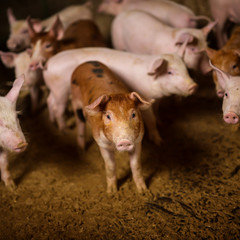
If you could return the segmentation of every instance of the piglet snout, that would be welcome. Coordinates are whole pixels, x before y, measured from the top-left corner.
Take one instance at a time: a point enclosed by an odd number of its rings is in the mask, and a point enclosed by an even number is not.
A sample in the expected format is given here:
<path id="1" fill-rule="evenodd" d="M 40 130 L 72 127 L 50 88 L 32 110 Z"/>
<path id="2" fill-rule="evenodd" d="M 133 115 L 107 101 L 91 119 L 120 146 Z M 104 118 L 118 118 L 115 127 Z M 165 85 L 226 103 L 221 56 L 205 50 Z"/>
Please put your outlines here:
<path id="1" fill-rule="evenodd" d="M 237 124 L 239 122 L 239 118 L 238 115 L 233 112 L 228 112 L 228 113 L 224 115 L 224 121 L 229 124 Z"/>
<path id="2" fill-rule="evenodd" d="M 193 84 L 189 86 L 191 87 L 188 88 L 188 93 L 191 94 L 192 94 L 197 90 L 198 86 L 197 84 Z"/>
<path id="3" fill-rule="evenodd" d="M 120 151 L 132 151 L 134 147 L 134 145 L 131 141 L 127 140 L 121 140 L 116 146 L 117 150 Z"/>
<path id="4" fill-rule="evenodd" d="M 28 142 L 22 142 L 18 144 L 17 147 L 13 150 L 18 153 L 21 152 L 22 152 L 26 149 L 28 144 L 26 143 Z"/>
<path id="5" fill-rule="evenodd" d="M 32 62 L 29 66 L 30 70 L 34 71 L 35 70 L 36 70 L 40 67 L 39 62 Z"/>

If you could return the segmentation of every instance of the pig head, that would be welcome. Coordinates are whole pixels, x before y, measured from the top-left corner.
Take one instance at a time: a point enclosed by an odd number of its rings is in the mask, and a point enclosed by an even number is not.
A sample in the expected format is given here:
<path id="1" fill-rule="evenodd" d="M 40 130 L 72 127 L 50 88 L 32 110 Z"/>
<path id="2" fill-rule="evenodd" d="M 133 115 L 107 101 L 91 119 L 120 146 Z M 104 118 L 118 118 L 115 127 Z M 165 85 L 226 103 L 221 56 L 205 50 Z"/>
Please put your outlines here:
<path id="1" fill-rule="evenodd" d="M 232 76 L 229 74 L 221 70 L 215 66 L 210 63 L 211 67 L 215 70 L 217 75 L 218 81 L 220 85 L 224 92 L 222 109 L 223 111 L 223 118 L 226 123 L 231 124 L 235 124 L 239 123 L 240 109 L 240 76 Z"/>

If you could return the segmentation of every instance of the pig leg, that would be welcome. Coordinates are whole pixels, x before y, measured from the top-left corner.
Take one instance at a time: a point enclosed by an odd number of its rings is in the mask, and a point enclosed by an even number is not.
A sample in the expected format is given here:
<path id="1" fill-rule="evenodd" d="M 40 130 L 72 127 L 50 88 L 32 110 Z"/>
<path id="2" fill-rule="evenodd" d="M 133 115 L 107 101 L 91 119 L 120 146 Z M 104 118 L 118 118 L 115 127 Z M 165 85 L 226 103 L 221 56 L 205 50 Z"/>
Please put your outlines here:
<path id="1" fill-rule="evenodd" d="M 143 117 L 146 127 L 148 131 L 149 139 L 155 143 L 156 145 L 160 145 L 162 141 L 162 139 L 159 134 L 157 128 L 157 124 L 155 116 L 153 112 L 153 111 L 152 107 L 148 109 L 143 111 Z"/>
<path id="2" fill-rule="evenodd" d="M 55 118 L 54 109 L 54 104 L 55 106 L 54 101 L 55 103 L 53 95 L 50 93 L 47 99 L 48 110 L 49 112 L 50 121 L 53 122 L 54 122 Z"/>
<path id="3" fill-rule="evenodd" d="M 141 161 L 140 156 L 141 158 L 141 142 L 136 144 L 134 151 L 129 153 L 130 159 L 130 165 L 134 181 L 136 185 L 137 189 L 139 193 L 143 193 L 147 188 L 142 175 Z"/>
<path id="4" fill-rule="evenodd" d="M 30 87 L 31 104 L 31 109 L 32 113 L 35 113 L 37 109 L 38 103 L 39 93 L 39 89 L 37 87 L 33 86 L 34 87 Z"/>
<path id="5" fill-rule="evenodd" d="M 101 154 L 104 160 L 105 164 L 106 173 L 107 187 L 107 193 L 113 193 L 117 192 L 117 184 L 116 169 L 116 165 L 114 155 L 114 151 L 111 151 L 106 149 L 99 146 Z"/>
<path id="6" fill-rule="evenodd" d="M 11 189 L 14 189 L 16 187 L 14 182 L 12 178 L 8 169 L 8 165 L 7 152 L 1 149 L 0 150 L 0 163 L 1 177 L 2 181 L 6 184 L 5 185 Z"/>

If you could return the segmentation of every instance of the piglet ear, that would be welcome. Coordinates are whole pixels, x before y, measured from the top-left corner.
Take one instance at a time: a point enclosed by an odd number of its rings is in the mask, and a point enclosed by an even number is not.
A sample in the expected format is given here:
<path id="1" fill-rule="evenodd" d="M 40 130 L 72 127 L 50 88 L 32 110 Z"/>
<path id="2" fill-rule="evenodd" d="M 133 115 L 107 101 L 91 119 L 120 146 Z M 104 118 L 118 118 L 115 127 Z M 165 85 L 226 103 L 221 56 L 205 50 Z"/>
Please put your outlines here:
<path id="1" fill-rule="evenodd" d="M 14 104 L 15 104 L 19 95 L 19 93 L 23 84 L 25 79 L 24 74 L 21 75 L 13 82 L 13 86 L 6 96 L 5 96 L 8 100 Z"/>
<path id="2" fill-rule="evenodd" d="M 240 50 L 236 49 L 234 50 L 234 54 L 238 56 L 239 58 L 240 56 Z"/>
<path id="3" fill-rule="evenodd" d="M 30 16 L 28 16 L 27 19 L 28 31 L 31 38 L 33 38 L 36 34 L 36 32 L 33 26 L 32 21 Z"/>
<path id="4" fill-rule="evenodd" d="M 64 34 L 64 30 L 63 25 L 58 15 L 57 15 L 56 19 L 54 23 L 49 31 L 49 35 L 52 37 L 56 38 L 57 40 L 61 40 L 63 38 Z"/>
<path id="5" fill-rule="evenodd" d="M 18 54 L 16 54 L 12 52 L 4 52 L 0 51 L 0 57 L 4 65 L 9 68 L 13 68 L 15 65 L 15 59 L 17 55 Z"/>
<path id="6" fill-rule="evenodd" d="M 218 20 L 214 20 L 216 21 L 213 21 L 208 24 L 204 27 L 203 26 L 202 31 L 204 35 L 205 36 L 209 35 L 208 34 L 214 27 L 218 22 Z"/>
<path id="7" fill-rule="evenodd" d="M 186 32 L 184 33 L 183 33 L 180 35 L 175 43 L 175 45 L 182 44 L 186 42 L 187 40 L 187 43 L 190 43 L 194 41 L 194 36 L 190 33 Z"/>
<path id="8" fill-rule="evenodd" d="M 16 19 L 11 8 L 8 8 L 7 11 L 7 15 L 10 26 L 11 25 L 16 21 Z"/>
<path id="9" fill-rule="evenodd" d="M 188 43 L 193 41 L 194 39 L 195 38 L 191 35 L 186 35 L 186 36 L 185 40 L 181 44 L 176 53 L 182 58 L 184 58 L 184 54 L 186 50 L 187 45 Z"/>
<path id="10" fill-rule="evenodd" d="M 148 71 L 148 75 L 153 75 L 155 80 L 159 75 L 160 75 L 166 72 L 167 70 L 167 61 L 165 59 L 157 58 L 159 59 L 155 59 L 151 65 L 149 67 Z"/>
<path id="11" fill-rule="evenodd" d="M 31 23 L 33 28 L 36 33 L 38 33 L 42 31 L 43 29 L 43 27 L 41 23 L 41 20 L 37 19 L 31 19 Z"/>
<path id="12" fill-rule="evenodd" d="M 213 69 L 214 70 L 216 71 L 218 81 L 220 85 L 223 89 L 226 89 L 226 84 L 230 77 L 231 76 L 227 73 L 221 70 L 212 64 L 210 60 L 209 59 L 209 64 Z"/>
<path id="13" fill-rule="evenodd" d="M 101 95 L 103 96 L 98 97 L 94 102 L 89 105 L 88 104 L 85 108 L 86 113 L 88 113 L 90 115 L 94 115 L 98 113 L 101 109 L 101 105 L 106 104 L 109 99 L 109 96 L 105 95 Z"/>
<path id="14" fill-rule="evenodd" d="M 135 92 L 131 92 L 129 95 L 129 98 L 137 103 L 138 107 L 142 110 L 146 110 L 147 109 L 151 106 L 154 101 L 154 99 L 153 99 L 149 101 L 144 100 L 139 94 Z"/>
<path id="15" fill-rule="evenodd" d="M 218 51 L 211 48 L 207 47 L 205 50 L 207 54 L 210 59 L 213 59 L 215 55 L 217 52 Z"/>

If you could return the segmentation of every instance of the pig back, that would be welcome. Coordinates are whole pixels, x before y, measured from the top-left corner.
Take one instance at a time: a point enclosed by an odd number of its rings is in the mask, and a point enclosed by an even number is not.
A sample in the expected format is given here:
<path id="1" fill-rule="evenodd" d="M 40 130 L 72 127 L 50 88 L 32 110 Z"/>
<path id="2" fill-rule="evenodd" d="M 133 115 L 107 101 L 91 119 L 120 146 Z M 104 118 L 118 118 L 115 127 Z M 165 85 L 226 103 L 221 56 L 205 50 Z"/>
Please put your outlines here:
<path id="1" fill-rule="evenodd" d="M 122 94 L 128 93 L 128 89 L 116 75 L 105 65 L 97 61 L 88 61 L 78 66 L 74 71 L 71 78 L 72 87 L 79 87 L 81 94 L 82 99 L 81 100 L 84 106 L 88 105 L 101 96 L 105 94 L 107 95 L 124 93 Z M 77 96 L 73 96 L 73 98 Z"/>
<path id="2" fill-rule="evenodd" d="M 106 47 L 106 45 L 103 37 L 97 25 L 91 20 L 78 20 L 70 25 L 67 29 L 64 34 L 64 38 L 62 41 L 61 47 L 61 51 L 73 48 L 90 47 Z"/>

